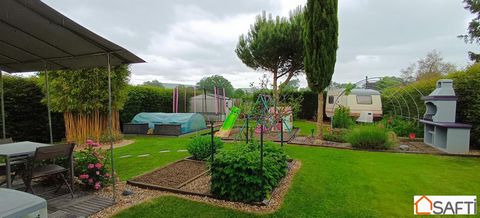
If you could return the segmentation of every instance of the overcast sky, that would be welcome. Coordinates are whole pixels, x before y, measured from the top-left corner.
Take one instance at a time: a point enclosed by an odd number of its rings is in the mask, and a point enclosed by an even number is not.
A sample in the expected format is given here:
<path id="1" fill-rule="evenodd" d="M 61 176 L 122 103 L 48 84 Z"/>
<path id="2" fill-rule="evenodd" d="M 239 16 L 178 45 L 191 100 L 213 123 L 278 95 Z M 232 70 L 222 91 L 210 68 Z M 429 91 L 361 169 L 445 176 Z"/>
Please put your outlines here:
<path id="1" fill-rule="evenodd" d="M 274 15 L 287 16 L 289 11 L 300 5 L 304 5 L 307 0 L 175 0 L 135 0 L 42 0 L 49 5 L 85 27 L 133 52 L 148 62 L 131 66 L 132 75 L 131 83 L 136 84 L 155 79 L 164 82 L 194 84 L 203 77 L 216 74 L 220 74 L 230 80 L 235 87 L 248 87 L 251 82 L 257 81 L 263 73 L 248 68 L 237 58 L 234 50 L 240 34 L 247 32 L 256 15 L 260 14 L 263 10 Z M 463 7 L 462 0 L 339 0 L 339 47 L 333 80 L 339 82 L 355 82 L 367 76 L 398 75 L 400 70 L 435 49 L 441 53 L 446 60 L 462 67 L 469 63 L 466 51 L 478 49 L 476 45 L 467 45 L 455 36 L 465 33 L 471 16 Z M 301 77 L 302 86 L 306 86 L 305 77 Z"/>

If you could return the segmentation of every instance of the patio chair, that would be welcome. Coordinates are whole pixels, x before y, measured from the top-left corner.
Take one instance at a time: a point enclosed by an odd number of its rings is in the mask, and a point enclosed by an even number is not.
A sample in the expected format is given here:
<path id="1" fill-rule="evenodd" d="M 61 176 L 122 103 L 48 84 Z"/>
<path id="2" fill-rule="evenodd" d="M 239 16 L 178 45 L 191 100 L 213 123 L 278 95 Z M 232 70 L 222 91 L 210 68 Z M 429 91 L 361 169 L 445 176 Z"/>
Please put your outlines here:
<path id="1" fill-rule="evenodd" d="M 71 144 L 53 145 L 52 146 L 42 147 L 37 148 L 34 157 L 29 161 L 27 165 L 27 169 L 24 174 L 23 178 L 26 188 L 26 192 L 31 191 L 34 195 L 35 193 L 32 186 L 32 180 L 38 178 L 50 176 L 56 176 L 61 179 L 63 183 L 60 184 L 55 191 L 56 194 L 64 184 L 66 185 L 69 190 L 71 194 L 72 198 L 74 198 L 73 190 L 66 178 L 64 174 L 70 170 L 59 165 L 55 164 L 40 165 L 41 161 L 50 160 L 61 157 L 67 157 L 69 163 L 73 161 L 73 151 L 75 144 Z M 72 164 L 69 164 L 70 168 Z"/>

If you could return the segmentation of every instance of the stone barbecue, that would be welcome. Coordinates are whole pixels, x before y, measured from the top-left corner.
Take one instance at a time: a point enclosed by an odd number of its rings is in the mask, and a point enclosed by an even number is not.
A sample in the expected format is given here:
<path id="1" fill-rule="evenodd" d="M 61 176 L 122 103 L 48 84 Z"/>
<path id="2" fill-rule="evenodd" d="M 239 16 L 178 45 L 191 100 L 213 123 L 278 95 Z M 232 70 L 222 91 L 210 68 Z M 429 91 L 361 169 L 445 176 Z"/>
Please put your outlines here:
<path id="1" fill-rule="evenodd" d="M 456 105 L 457 97 L 455 94 L 453 87 L 453 81 L 449 79 L 443 79 L 438 81 L 437 80 L 436 88 L 431 94 L 422 98 L 425 102 L 426 107 L 426 111 L 423 118 L 420 122 L 424 123 L 424 143 L 432 146 L 448 153 L 469 153 L 470 133 L 471 125 L 468 124 L 456 123 Z"/>

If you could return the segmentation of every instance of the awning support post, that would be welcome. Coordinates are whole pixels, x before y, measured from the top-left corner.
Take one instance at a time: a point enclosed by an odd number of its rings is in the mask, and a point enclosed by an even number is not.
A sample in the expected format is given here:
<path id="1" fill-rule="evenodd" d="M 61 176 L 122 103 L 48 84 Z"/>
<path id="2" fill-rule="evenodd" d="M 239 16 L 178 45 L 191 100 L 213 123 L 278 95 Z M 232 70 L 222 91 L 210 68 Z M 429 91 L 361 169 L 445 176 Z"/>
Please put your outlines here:
<path id="1" fill-rule="evenodd" d="M 4 72 L 0 71 L 0 81 L 1 97 L 0 95 L 1 101 L 1 107 L 2 125 L 2 129 L 3 139 L 6 139 L 6 134 L 5 117 L 4 99 L 4 92 L 3 77 L 3 73 Z"/>
<path id="2" fill-rule="evenodd" d="M 113 148 L 114 144 L 113 129 L 112 108 L 112 96 L 111 75 L 110 53 L 107 53 L 107 61 L 108 79 L 108 83 L 109 103 L 109 107 L 108 105 L 109 110 L 109 114 L 108 118 L 109 120 L 108 124 L 110 143 L 110 148 L 111 168 L 112 188 L 113 196 L 112 196 L 114 203 L 116 200 L 116 195 L 115 176 L 114 163 Z"/>
<path id="3" fill-rule="evenodd" d="M 51 116 L 51 112 L 50 105 L 51 105 L 50 98 L 50 94 L 49 83 L 48 74 L 47 63 L 45 63 L 45 83 L 47 102 L 48 120 L 49 130 L 50 144 L 53 144 L 52 124 Z"/>

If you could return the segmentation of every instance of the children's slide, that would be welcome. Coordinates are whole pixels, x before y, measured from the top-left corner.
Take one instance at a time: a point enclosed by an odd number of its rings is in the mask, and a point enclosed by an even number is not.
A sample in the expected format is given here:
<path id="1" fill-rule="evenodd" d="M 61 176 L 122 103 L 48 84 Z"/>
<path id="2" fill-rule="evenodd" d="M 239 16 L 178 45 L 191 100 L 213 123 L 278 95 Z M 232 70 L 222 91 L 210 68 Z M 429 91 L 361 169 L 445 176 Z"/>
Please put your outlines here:
<path id="1" fill-rule="evenodd" d="M 222 126 L 218 132 L 216 132 L 215 136 L 218 137 L 225 138 L 229 136 L 231 131 L 232 130 L 239 115 L 241 110 L 237 107 L 233 106 L 235 107 L 232 107 L 229 114 L 225 120 Z"/>

